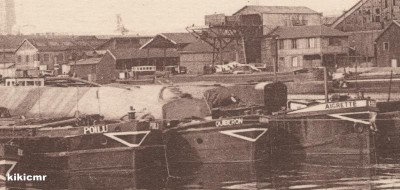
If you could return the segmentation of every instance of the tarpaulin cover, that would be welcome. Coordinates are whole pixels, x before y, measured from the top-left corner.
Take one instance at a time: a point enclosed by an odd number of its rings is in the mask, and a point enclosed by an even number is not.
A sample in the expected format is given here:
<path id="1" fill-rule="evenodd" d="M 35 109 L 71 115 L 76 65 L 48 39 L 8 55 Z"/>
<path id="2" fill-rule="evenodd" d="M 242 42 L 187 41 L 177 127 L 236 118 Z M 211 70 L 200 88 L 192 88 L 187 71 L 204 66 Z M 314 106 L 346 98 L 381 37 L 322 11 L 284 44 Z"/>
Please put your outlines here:
<path id="1" fill-rule="evenodd" d="M 8 108 L 12 116 L 19 116 L 23 115 L 28 118 L 35 117 L 74 117 L 77 111 L 82 114 L 101 114 L 107 119 L 119 119 L 128 113 L 131 106 L 135 109 L 139 117 L 143 115 L 150 114 L 157 118 L 162 118 L 162 105 L 177 98 L 179 96 L 162 86 L 142 86 L 140 87 L 132 87 L 129 89 L 110 87 L 70 87 L 66 88 L 48 87 L 0 87 L 0 107 Z"/>

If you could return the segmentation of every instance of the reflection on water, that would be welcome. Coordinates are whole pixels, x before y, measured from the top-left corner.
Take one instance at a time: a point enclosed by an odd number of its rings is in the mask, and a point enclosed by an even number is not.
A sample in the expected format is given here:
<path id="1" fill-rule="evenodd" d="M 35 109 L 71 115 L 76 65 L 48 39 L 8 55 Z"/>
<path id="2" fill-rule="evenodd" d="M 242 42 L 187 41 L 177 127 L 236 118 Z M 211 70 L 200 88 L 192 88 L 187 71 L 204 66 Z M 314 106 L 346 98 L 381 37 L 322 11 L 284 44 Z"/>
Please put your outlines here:
<path id="1" fill-rule="evenodd" d="M 322 158 L 316 162 L 315 159 L 278 158 L 273 161 L 261 163 L 200 164 L 185 164 L 169 165 L 169 173 L 170 177 L 166 179 L 166 174 L 159 168 L 153 168 L 149 170 L 137 171 L 128 171 L 102 172 L 87 174 L 70 173 L 60 181 L 66 183 L 62 185 L 62 188 L 75 189 L 216 189 L 237 190 L 246 189 L 250 190 L 257 189 L 299 189 L 303 190 L 314 189 L 334 190 L 351 189 L 400 189 L 400 157 L 372 159 L 358 156 L 354 158 L 344 157 L 347 161 L 352 159 L 353 163 L 345 162 L 340 165 L 337 156 L 331 157 L 336 161 L 330 160 L 328 156 Z"/>
<path id="2" fill-rule="evenodd" d="M 380 159 L 376 162 L 367 164 L 361 160 L 357 160 L 352 166 L 347 163 L 344 165 L 321 164 L 321 162 L 315 164 L 304 160 L 300 162 L 286 161 L 282 161 L 280 163 L 246 163 L 224 164 L 194 165 L 181 165 L 178 167 L 170 167 L 176 171 L 173 174 L 179 177 L 169 181 L 167 184 L 167 189 L 228 189 L 232 190 L 245 189 L 340 189 L 400 189 L 400 160 L 387 158 Z M 327 160 L 326 163 L 332 163 Z"/>

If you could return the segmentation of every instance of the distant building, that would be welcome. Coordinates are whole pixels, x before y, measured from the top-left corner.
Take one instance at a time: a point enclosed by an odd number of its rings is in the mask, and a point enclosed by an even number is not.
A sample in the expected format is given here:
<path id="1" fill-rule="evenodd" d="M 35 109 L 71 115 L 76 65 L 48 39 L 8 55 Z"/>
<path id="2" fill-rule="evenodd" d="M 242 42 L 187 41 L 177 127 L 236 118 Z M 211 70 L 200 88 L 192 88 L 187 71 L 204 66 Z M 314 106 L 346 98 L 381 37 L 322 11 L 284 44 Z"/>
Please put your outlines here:
<path id="1" fill-rule="evenodd" d="M 246 6 L 233 14 L 233 16 L 246 15 L 251 15 L 256 16 L 259 18 L 254 17 L 254 19 L 261 20 L 262 32 L 263 35 L 267 35 L 272 30 L 279 26 L 286 27 L 301 26 L 305 26 L 322 25 L 322 13 L 319 13 L 311 9 L 306 7 L 288 6 Z M 274 44 L 271 44 L 271 41 L 263 37 L 259 37 L 260 39 L 245 42 L 245 49 L 247 57 L 247 62 L 252 63 L 261 63 L 265 65 L 271 72 L 275 61 L 275 58 L 270 56 L 272 51 L 274 51 Z"/>
<path id="2" fill-rule="evenodd" d="M 293 26 L 318 25 L 321 25 L 322 13 L 319 13 L 307 7 L 295 6 L 245 6 L 232 15 L 234 16 L 241 15 L 260 15 L 262 20 L 263 30 L 264 34 L 268 33 L 273 29 L 278 26 L 284 26 L 288 27 Z"/>
<path id="3" fill-rule="evenodd" d="M 112 82 L 112 80 L 115 80 L 116 74 L 115 69 L 115 65 L 111 64 L 107 61 L 102 58 L 88 58 L 90 59 L 85 59 L 77 61 L 76 62 L 72 61 L 69 63 L 70 69 L 70 73 L 74 73 L 76 77 L 101 84 L 107 84 Z"/>
<path id="4" fill-rule="evenodd" d="M 16 23 L 15 4 L 14 0 L 0 0 L 0 34 L 11 34 L 12 32 L 13 27 Z"/>
<path id="5" fill-rule="evenodd" d="M 375 50 L 374 43 L 376 39 L 385 28 L 394 20 L 400 19 L 400 0 L 360 0 L 352 7 L 341 15 L 330 27 L 349 33 L 349 39 L 351 50 L 352 50 L 351 55 L 357 57 L 359 63 L 368 62 L 370 66 L 375 66 L 376 61 L 374 61 L 375 55 Z"/>
<path id="6" fill-rule="evenodd" d="M 170 49 L 181 50 L 191 43 L 194 43 L 198 41 L 192 34 L 188 33 L 162 33 L 157 35 L 141 47 L 141 49 L 151 48 Z"/>
<path id="7" fill-rule="evenodd" d="M 343 14 L 333 23 L 332 27 L 342 31 L 349 32 L 362 31 L 381 30 L 385 28 L 389 24 L 394 20 L 400 19 L 400 0 L 360 0 L 351 8 Z"/>
<path id="8" fill-rule="evenodd" d="M 14 54 L 16 50 L 23 41 L 25 38 L 25 36 L 17 36 L 7 35 L 3 35 L 1 36 L 0 37 L 0 64 L 9 63 L 15 63 L 15 58 Z"/>
<path id="9" fill-rule="evenodd" d="M 348 34 L 323 25 L 321 26 L 307 26 L 285 27 L 278 27 L 272 31 L 267 36 L 268 38 L 275 47 L 278 47 L 277 51 L 278 55 L 275 53 L 267 55 L 271 57 L 278 57 L 278 71 L 288 71 L 305 68 L 312 68 L 324 66 L 331 68 L 335 68 L 337 65 L 337 56 L 344 56 L 348 55 L 349 48 L 348 47 Z"/>
<path id="10" fill-rule="evenodd" d="M 138 49 L 152 38 L 151 36 L 137 36 L 133 37 L 113 37 L 102 44 L 96 47 L 96 50 L 104 50 L 102 51 L 108 50 L 127 49 Z"/>
<path id="11" fill-rule="evenodd" d="M 180 66 L 183 66 L 187 68 L 187 73 L 192 74 L 199 74 L 204 73 L 204 66 L 210 66 L 215 58 L 215 53 L 212 46 L 200 40 L 195 42 L 188 45 L 179 51 L 180 57 Z M 232 48 L 234 47 L 227 47 L 223 52 L 222 57 L 222 61 L 226 64 L 237 60 L 237 56 L 236 52 Z"/>
<path id="12" fill-rule="evenodd" d="M 392 23 L 388 25 L 388 26 L 377 38 L 375 42 L 376 42 L 376 50 L 377 66 L 380 67 L 400 67 L 400 33 L 400 23 L 397 21 L 392 21 Z"/>
<path id="13" fill-rule="evenodd" d="M 111 56 L 115 65 L 117 70 L 122 72 L 125 71 L 131 71 L 132 67 L 139 66 L 156 66 L 156 71 L 163 71 L 166 66 L 179 66 L 179 55 L 177 51 L 173 50 L 168 50 L 164 51 L 159 49 L 150 49 L 146 50 L 140 49 L 121 49 L 119 50 L 109 50 L 105 56 Z"/>

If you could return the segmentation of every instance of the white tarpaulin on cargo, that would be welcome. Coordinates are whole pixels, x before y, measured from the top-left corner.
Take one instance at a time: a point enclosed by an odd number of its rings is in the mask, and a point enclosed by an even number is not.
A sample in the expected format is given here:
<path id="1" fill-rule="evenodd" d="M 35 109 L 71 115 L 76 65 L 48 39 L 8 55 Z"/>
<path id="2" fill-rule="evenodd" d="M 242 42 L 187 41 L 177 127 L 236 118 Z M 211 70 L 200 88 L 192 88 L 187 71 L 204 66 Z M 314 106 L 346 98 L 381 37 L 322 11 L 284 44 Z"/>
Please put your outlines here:
<path id="1" fill-rule="evenodd" d="M 142 86 L 140 87 L 132 87 L 128 89 L 111 87 L 70 87 L 66 88 L 48 87 L 0 87 L 0 107 L 5 107 L 9 109 L 11 114 L 15 116 L 36 117 L 40 116 L 45 117 L 67 117 L 74 116 L 77 111 L 82 114 L 99 114 L 103 115 L 108 119 L 119 119 L 128 113 L 131 105 L 135 109 L 139 117 L 143 115 L 150 114 L 157 118 L 162 118 L 162 106 L 171 100 L 176 99 L 179 95 L 171 91 L 171 89 L 160 86 Z"/>

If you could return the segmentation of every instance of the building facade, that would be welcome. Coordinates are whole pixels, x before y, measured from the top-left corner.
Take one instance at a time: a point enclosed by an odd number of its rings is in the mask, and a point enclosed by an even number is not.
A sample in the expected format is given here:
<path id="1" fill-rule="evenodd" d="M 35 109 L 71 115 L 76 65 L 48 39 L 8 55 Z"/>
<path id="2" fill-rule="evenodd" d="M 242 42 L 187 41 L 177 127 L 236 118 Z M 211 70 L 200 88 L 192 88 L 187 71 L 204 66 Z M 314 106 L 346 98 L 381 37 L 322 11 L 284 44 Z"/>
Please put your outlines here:
<path id="1" fill-rule="evenodd" d="M 111 64 L 113 63 L 112 57 L 108 56 L 104 56 L 103 58 L 91 58 L 83 60 L 80 60 L 76 62 L 71 62 L 69 63 L 70 69 L 70 73 L 73 73 L 76 77 L 101 84 L 108 84 L 113 82 L 116 78 L 117 74 L 115 64 Z"/>
<path id="2" fill-rule="evenodd" d="M 397 21 L 393 21 L 384 31 L 381 35 L 377 37 L 375 46 L 376 48 L 376 65 L 379 67 L 393 67 L 395 68 L 400 66 L 400 35 L 399 37 L 400 31 L 400 23 Z"/>
<path id="3" fill-rule="evenodd" d="M 187 73 L 192 74 L 204 74 L 204 66 L 208 66 L 212 65 L 213 61 L 216 57 L 215 56 L 215 52 L 213 52 L 213 47 L 202 41 L 198 40 L 198 41 L 187 46 L 180 51 L 179 50 L 180 58 L 180 66 L 183 66 L 187 68 Z M 222 53 L 222 60 L 224 64 L 226 64 L 237 60 L 237 53 L 228 47 Z"/>
<path id="4" fill-rule="evenodd" d="M 352 50 L 351 55 L 361 63 L 367 63 L 366 66 L 376 66 L 377 61 L 375 59 L 375 44 L 376 39 L 389 24 L 394 20 L 400 19 L 400 0 L 360 0 L 352 7 L 338 18 L 330 27 L 349 33 L 349 39 L 351 50 Z"/>
<path id="5" fill-rule="evenodd" d="M 38 38 L 33 39 L 25 39 L 15 52 L 15 58 L 16 68 L 22 70 L 56 70 L 61 68 L 60 65 L 68 64 L 70 59 L 72 59 L 73 55 L 76 50 L 76 46 L 71 40 L 65 39 L 56 39 Z"/>
<path id="6" fill-rule="evenodd" d="M 322 14 L 315 11 L 309 8 L 305 7 L 277 6 L 245 6 L 233 15 L 257 15 L 261 18 L 262 28 L 262 35 L 267 35 L 268 34 L 277 27 L 309 26 L 320 25 L 322 24 Z M 275 57 L 271 57 L 271 52 L 275 52 L 275 44 L 268 39 L 263 37 L 257 40 L 257 42 L 254 41 L 245 46 L 246 52 L 247 55 L 251 55 L 255 57 L 252 61 L 260 62 L 266 66 L 271 72 L 275 61 Z M 254 51 L 250 53 L 250 51 L 252 48 Z"/>
<path id="7" fill-rule="evenodd" d="M 107 50 L 107 52 L 104 56 L 102 60 L 107 62 L 115 66 L 115 72 L 119 74 L 116 77 L 117 79 L 120 73 L 130 73 L 133 71 L 133 67 L 144 66 L 155 66 L 157 71 L 163 71 L 169 66 L 179 66 L 179 55 L 177 51 L 173 50 L 149 49 L 120 49 L 118 50 Z"/>
<path id="8" fill-rule="evenodd" d="M 12 32 L 13 27 L 16 23 L 15 4 L 14 0 L 0 0 L 0 34 L 11 34 Z"/>
<path id="9" fill-rule="evenodd" d="M 346 33 L 324 26 L 299 26 L 297 27 L 278 27 L 266 36 L 270 36 L 270 43 L 278 48 L 268 56 L 278 58 L 277 71 L 282 72 L 292 71 L 297 69 L 321 67 L 336 68 L 338 65 L 337 58 L 340 56 L 347 56 L 349 51 L 348 40 L 348 36 Z"/>

